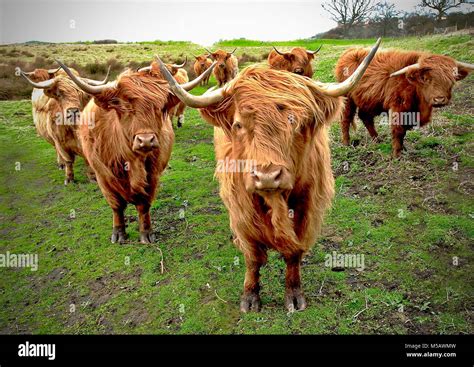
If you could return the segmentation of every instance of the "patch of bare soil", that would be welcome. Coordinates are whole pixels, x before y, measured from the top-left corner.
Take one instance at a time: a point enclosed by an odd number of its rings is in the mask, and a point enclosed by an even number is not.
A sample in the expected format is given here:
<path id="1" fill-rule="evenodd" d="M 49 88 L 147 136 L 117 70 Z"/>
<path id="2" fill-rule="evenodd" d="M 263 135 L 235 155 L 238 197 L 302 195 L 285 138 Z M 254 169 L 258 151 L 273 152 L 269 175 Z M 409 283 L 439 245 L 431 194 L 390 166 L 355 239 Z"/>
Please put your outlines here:
<path id="1" fill-rule="evenodd" d="M 68 301 L 69 311 L 65 319 L 66 326 L 71 327 L 75 325 L 85 323 L 87 314 L 83 311 L 87 309 L 87 313 L 105 304 L 117 295 L 123 292 L 132 292 L 139 288 L 142 271 L 139 267 L 130 273 L 116 272 L 106 274 L 88 282 L 88 293 L 82 294 L 78 291 L 73 291 Z M 100 314 L 95 323 L 102 327 L 105 333 L 113 333 L 112 323 L 108 319 L 105 314 Z M 147 312 L 141 306 L 141 310 L 134 311 L 127 319 L 133 322 L 143 318 Z M 107 316 L 114 315 L 116 310 L 107 310 Z"/>

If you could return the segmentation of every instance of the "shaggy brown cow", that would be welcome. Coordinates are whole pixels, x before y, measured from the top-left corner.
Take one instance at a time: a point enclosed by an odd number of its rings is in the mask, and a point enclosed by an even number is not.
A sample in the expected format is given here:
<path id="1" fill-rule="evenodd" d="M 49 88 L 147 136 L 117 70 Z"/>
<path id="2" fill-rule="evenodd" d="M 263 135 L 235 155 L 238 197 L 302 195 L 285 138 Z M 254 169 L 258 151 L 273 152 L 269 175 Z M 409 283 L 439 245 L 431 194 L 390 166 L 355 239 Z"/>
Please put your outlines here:
<path id="1" fill-rule="evenodd" d="M 33 88 L 31 99 L 32 101 L 32 109 L 33 121 L 38 134 L 38 135 L 42 137 L 52 145 L 55 146 L 53 138 L 49 135 L 47 127 L 48 115 L 47 108 L 45 107 L 50 98 L 44 94 L 43 89 Z M 55 69 L 36 69 L 30 72 L 26 72 L 17 67 L 14 73 L 18 76 L 25 76 L 34 82 L 42 82 L 53 78 L 60 73 L 65 74 L 60 67 Z M 64 170 L 65 164 L 58 152 L 57 154 L 57 163 L 59 168 Z M 75 73 L 79 74 L 74 70 Z"/>
<path id="2" fill-rule="evenodd" d="M 238 61 L 235 55 L 233 55 L 236 49 L 231 52 L 230 53 L 220 49 L 214 52 L 212 52 L 206 49 L 209 53 L 212 59 L 217 62 L 217 67 L 214 68 L 214 75 L 219 87 L 223 85 L 233 79 L 238 73 Z"/>
<path id="3" fill-rule="evenodd" d="M 358 115 L 363 122 L 372 138 L 377 141 L 378 135 L 374 126 L 374 117 L 383 113 L 386 117 L 386 121 L 390 120 L 392 136 L 392 153 L 394 157 L 399 157 L 403 147 L 403 142 L 406 132 L 414 127 L 420 127 L 430 123 L 433 107 L 442 107 L 449 103 L 455 82 L 466 77 L 470 71 L 474 69 L 474 65 L 459 62 L 451 57 L 415 51 L 384 50 L 377 54 L 358 86 L 347 95 L 346 106 L 344 116 L 341 122 L 342 132 L 342 140 L 345 145 L 350 144 L 349 127 L 353 123 L 356 110 L 358 108 Z M 346 79 L 368 53 L 368 49 L 350 49 L 341 56 L 336 66 L 335 72 L 338 82 Z"/>
<path id="4" fill-rule="evenodd" d="M 42 136 L 55 147 L 58 158 L 58 164 L 65 164 L 65 183 L 66 185 L 74 180 L 74 173 L 73 166 L 76 155 L 82 155 L 81 145 L 77 138 L 77 126 L 79 114 L 90 100 L 90 96 L 77 87 L 64 72 L 57 72 L 54 78 L 45 80 L 40 82 L 35 82 L 30 79 L 27 73 L 20 71 L 21 75 L 35 88 L 33 92 L 33 112 L 35 123 L 38 133 Z M 96 81 L 89 79 L 81 78 L 82 81 L 91 85 L 100 85 L 105 83 L 108 75 L 104 81 Z M 95 177 L 89 168 L 87 174 L 91 180 Z"/>
<path id="5" fill-rule="evenodd" d="M 311 63 L 317 53 L 318 53 L 322 46 L 320 46 L 316 51 L 312 51 L 299 47 L 292 48 L 290 52 L 283 53 L 275 48 L 270 53 L 268 57 L 268 63 L 272 69 L 284 70 L 308 77 L 312 79 L 313 73 L 313 69 Z"/>
<path id="6" fill-rule="evenodd" d="M 194 96 L 184 91 L 161 64 L 161 69 L 176 96 L 191 107 L 199 108 L 204 119 L 215 126 L 214 137 L 217 165 L 216 174 L 220 183 L 220 195 L 229 211 L 230 225 L 235 237 L 234 243 L 243 252 L 247 268 L 240 308 L 244 312 L 261 309 L 259 293 L 259 269 L 267 261 L 267 249 L 277 250 L 286 262 L 286 287 L 285 304 L 289 311 L 305 309 L 306 303 L 301 287 L 300 274 L 300 265 L 302 257 L 314 243 L 321 226 L 324 212 L 329 206 L 334 193 L 334 181 L 331 169 L 327 129 L 327 124 L 340 115 L 343 99 L 339 96 L 348 92 L 360 78 L 378 48 L 378 44 L 350 79 L 340 84 L 323 84 L 295 74 L 271 69 L 261 65 L 247 67 L 231 82 L 224 87 L 201 96 Z"/>
<path id="7" fill-rule="evenodd" d="M 124 210 L 129 202 L 136 206 L 139 216 L 140 241 L 145 244 L 154 240 L 151 227 L 150 206 L 155 197 L 159 177 L 168 164 L 174 139 L 174 135 L 169 112 L 180 101 L 170 93 L 168 83 L 163 80 L 159 71 L 127 71 L 121 74 L 116 81 L 102 86 L 90 86 L 74 75 L 64 64 L 60 63 L 73 81 L 83 90 L 94 97 L 86 107 L 81 115 L 81 121 L 88 116 L 94 116 L 94 128 L 85 123 L 80 124 L 79 134 L 85 156 L 96 173 L 98 185 L 113 211 L 113 229 L 110 241 L 122 243 L 126 240 Z M 197 86 L 205 75 L 181 86 L 188 91 Z M 208 73 L 213 72 L 211 67 Z"/>
<path id="8" fill-rule="evenodd" d="M 206 70 L 209 68 L 212 63 L 212 60 L 210 59 L 208 54 L 203 54 L 198 56 L 194 56 L 196 60 L 193 67 L 196 77 L 200 75 Z M 202 85 L 207 85 L 209 82 L 209 77 L 204 80 L 203 79 Z"/>

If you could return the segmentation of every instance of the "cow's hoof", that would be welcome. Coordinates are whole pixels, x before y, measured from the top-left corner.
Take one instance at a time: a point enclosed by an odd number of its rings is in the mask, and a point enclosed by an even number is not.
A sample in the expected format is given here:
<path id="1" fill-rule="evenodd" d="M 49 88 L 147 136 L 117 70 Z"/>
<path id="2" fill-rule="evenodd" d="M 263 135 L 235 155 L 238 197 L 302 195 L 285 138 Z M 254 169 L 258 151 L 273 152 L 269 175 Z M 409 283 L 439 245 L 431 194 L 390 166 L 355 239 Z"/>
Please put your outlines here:
<path id="1" fill-rule="evenodd" d="M 124 229 L 120 228 L 113 228 L 113 230 L 111 238 L 111 242 L 113 243 L 117 243 L 121 244 L 125 243 L 127 237 Z"/>
<path id="2" fill-rule="evenodd" d="M 261 301 L 259 295 L 256 293 L 244 293 L 241 298 L 240 308 L 241 312 L 242 312 L 246 313 L 251 311 L 255 312 L 259 312 L 261 309 Z"/>
<path id="3" fill-rule="evenodd" d="M 59 170 L 65 170 L 65 164 L 59 164 L 58 162 L 57 166 Z"/>
<path id="4" fill-rule="evenodd" d="M 184 120 L 184 116 L 180 115 L 182 116 L 179 116 L 177 122 L 177 126 L 178 128 L 182 127 Z"/>
<path id="5" fill-rule="evenodd" d="M 382 143 L 382 139 L 378 137 L 373 137 L 372 140 L 372 142 L 377 144 Z"/>
<path id="6" fill-rule="evenodd" d="M 396 160 L 400 160 L 402 156 L 401 151 L 395 151 L 393 152 L 392 153 L 392 159 Z"/>
<path id="7" fill-rule="evenodd" d="M 155 235 L 150 231 L 148 232 L 141 232 L 140 235 L 140 242 L 143 243 L 154 243 L 155 241 Z"/>
<path id="8" fill-rule="evenodd" d="M 64 181 L 64 185 L 68 186 L 67 185 L 74 182 L 74 178 L 66 178 Z"/>
<path id="9" fill-rule="evenodd" d="M 285 295 L 285 305 L 289 312 L 299 311 L 304 310 L 307 306 L 307 304 L 301 288 L 295 288 L 291 289 L 287 289 Z"/>

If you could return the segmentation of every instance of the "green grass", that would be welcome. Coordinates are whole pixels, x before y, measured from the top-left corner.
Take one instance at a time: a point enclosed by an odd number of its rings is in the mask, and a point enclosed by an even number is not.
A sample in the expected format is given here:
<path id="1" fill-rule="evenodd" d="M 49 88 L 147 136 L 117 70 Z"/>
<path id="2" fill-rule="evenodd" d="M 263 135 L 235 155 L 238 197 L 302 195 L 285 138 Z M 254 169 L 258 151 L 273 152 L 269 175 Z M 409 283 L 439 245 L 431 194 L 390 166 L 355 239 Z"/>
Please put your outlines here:
<path id="1" fill-rule="evenodd" d="M 473 333 L 473 231 L 474 209 L 472 195 L 473 151 L 472 106 L 473 78 L 469 77 L 456 88 L 453 105 L 435 114 L 433 125 L 407 134 L 407 151 L 400 161 L 390 160 L 390 136 L 387 126 L 379 126 L 382 144 L 371 144 L 361 123 L 351 137 L 360 144 L 355 148 L 340 145 L 340 130 L 336 123 L 331 128 L 331 147 L 337 194 L 323 227 L 323 233 L 304 262 L 302 276 L 309 307 L 303 312 L 287 314 L 283 306 L 284 284 L 284 264 L 276 253 L 271 253 L 268 264 L 262 271 L 262 313 L 241 315 L 238 307 L 245 269 L 243 257 L 231 243 L 227 213 L 218 195 L 218 183 L 213 179 L 214 163 L 212 127 L 203 121 L 196 110 L 187 109 L 184 127 L 176 130 L 176 140 L 169 169 L 163 175 L 161 188 L 152 208 L 153 226 L 157 236 L 156 245 L 138 244 L 137 214 L 134 208 L 127 209 L 129 242 L 124 245 L 110 244 L 112 214 L 97 186 L 87 181 L 84 165 L 80 157 L 75 167 L 77 183 L 63 187 L 63 172 L 56 169 L 54 149 L 35 134 L 29 101 L 0 102 L 0 253 L 38 253 L 39 270 L 0 268 L 0 333 L 193 333 L 301 334 L 314 333 L 343 334 L 366 333 Z M 470 39 L 450 37 L 452 41 L 440 45 L 431 38 L 405 40 L 424 49 L 433 49 L 462 56 L 468 62 Z M 365 255 L 365 270 L 347 269 L 337 272 L 324 266 L 325 256 L 333 251 Z M 341 43 L 323 47 L 315 78 L 332 81 L 332 68 L 337 57 L 348 45 Z M 141 45 L 92 45 L 86 47 L 93 52 L 103 47 L 118 47 L 123 58 L 133 58 Z M 151 52 L 189 52 L 181 45 L 152 46 Z M 256 55 L 267 51 L 266 46 L 250 46 Z M 388 40 L 390 47 L 401 46 L 404 40 Z M 56 48 L 69 57 L 62 45 Z M 161 274 L 161 252 L 165 270 Z"/>

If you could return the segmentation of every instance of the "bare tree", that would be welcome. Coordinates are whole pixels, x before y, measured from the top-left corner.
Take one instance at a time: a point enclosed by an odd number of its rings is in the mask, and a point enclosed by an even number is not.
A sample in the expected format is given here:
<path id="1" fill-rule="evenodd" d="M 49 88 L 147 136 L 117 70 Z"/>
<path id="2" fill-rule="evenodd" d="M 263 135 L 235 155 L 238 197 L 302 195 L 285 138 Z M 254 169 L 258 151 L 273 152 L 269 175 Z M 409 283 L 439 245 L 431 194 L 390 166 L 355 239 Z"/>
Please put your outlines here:
<path id="1" fill-rule="evenodd" d="M 437 13 L 436 17 L 437 21 L 443 20 L 442 19 L 442 17 L 446 15 L 447 10 L 454 8 L 455 8 L 466 2 L 466 0 L 422 0 L 421 4 L 418 4 L 422 7 L 429 8 L 435 10 Z"/>
<path id="2" fill-rule="evenodd" d="M 379 24 L 382 29 L 382 36 L 386 36 L 387 31 L 391 26 L 396 18 L 401 14 L 400 11 L 396 10 L 395 5 L 391 3 L 385 2 L 378 3 L 375 7 L 374 12 L 375 12 L 374 19 Z"/>
<path id="3" fill-rule="evenodd" d="M 332 20 L 333 20 L 343 27 L 344 37 L 346 37 L 349 29 L 354 25 L 362 22 L 367 19 L 375 7 L 375 0 L 330 0 L 322 4 L 323 9 L 329 13 Z"/>

